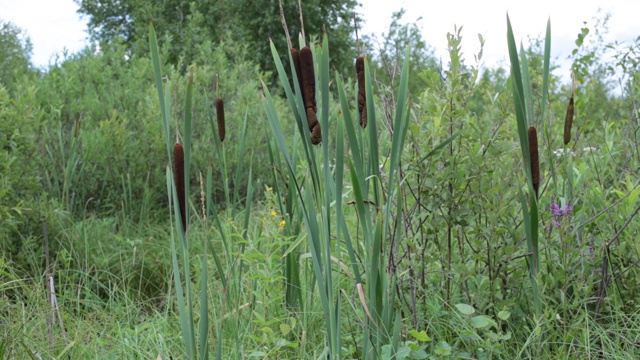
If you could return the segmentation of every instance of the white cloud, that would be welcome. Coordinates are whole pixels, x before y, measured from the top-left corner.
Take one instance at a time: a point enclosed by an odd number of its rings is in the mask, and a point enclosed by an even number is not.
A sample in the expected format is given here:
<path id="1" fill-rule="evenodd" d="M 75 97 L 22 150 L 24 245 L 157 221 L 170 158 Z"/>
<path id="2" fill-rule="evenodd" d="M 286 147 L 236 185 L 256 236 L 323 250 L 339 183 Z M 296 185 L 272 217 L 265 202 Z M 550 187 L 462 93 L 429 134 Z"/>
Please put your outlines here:
<path id="1" fill-rule="evenodd" d="M 76 12 L 79 7 L 71 0 L 58 0 L 54 1 L 48 0 L 0 0 L 0 19 L 11 22 L 25 31 L 30 38 L 33 45 L 33 61 L 35 65 L 40 67 L 47 66 L 56 54 L 61 54 L 65 49 L 71 53 L 77 52 L 87 45 L 87 35 L 85 31 L 86 27 L 85 23 Z"/>
<path id="2" fill-rule="evenodd" d="M 573 48 L 575 39 L 584 21 L 590 21 L 600 7 L 613 14 L 609 23 L 610 33 L 606 40 L 630 41 L 640 34 L 640 23 L 636 21 L 640 8 L 640 3 L 627 0 L 612 0 L 608 1 L 594 0 L 573 1 L 563 0 L 539 0 L 535 2 L 500 0 L 479 1 L 475 0 L 441 1 L 415 0 L 361 0 L 361 10 L 365 17 L 364 32 L 381 34 L 387 30 L 393 12 L 403 7 L 408 10 L 404 20 L 413 21 L 422 18 L 418 23 L 427 42 L 436 49 L 436 54 L 446 62 L 446 34 L 453 31 L 454 25 L 463 26 L 463 38 L 462 49 L 468 62 L 479 49 L 477 34 L 482 34 L 486 40 L 484 62 L 489 66 L 495 66 L 506 59 L 506 12 L 509 11 L 517 40 L 526 41 L 528 35 L 544 35 L 547 19 L 551 16 L 553 38 L 552 43 L 553 55 L 564 61 Z M 47 66 L 55 54 L 60 54 L 65 48 L 72 53 L 78 51 L 87 45 L 86 23 L 76 12 L 78 7 L 73 0 L 0 0 L 0 18 L 12 22 L 28 32 L 34 46 L 33 62 L 38 66 Z M 560 69 L 565 75 L 569 71 Z"/>
<path id="3" fill-rule="evenodd" d="M 406 0 L 402 1 L 376 0 L 363 0 L 362 8 L 366 22 L 363 32 L 380 34 L 387 31 L 392 12 L 402 8 L 406 8 L 405 21 L 415 21 L 422 17 L 418 24 L 427 43 L 435 48 L 436 54 L 446 62 L 447 56 L 446 52 L 447 46 L 446 33 L 454 31 L 454 25 L 462 26 L 462 50 L 468 63 L 473 61 L 473 55 L 479 50 L 478 33 L 485 37 L 484 61 L 487 66 L 497 66 L 502 59 L 506 65 L 507 56 L 506 31 L 507 27 L 506 16 L 508 11 L 517 41 L 526 43 L 528 36 L 544 36 L 547 20 L 551 17 L 552 49 L 552 56 L 557 57 L 561 64 L 560 75 L 568 77 L 570 64 L 565 61 L 575 46 L 574 42 L 585 20 L 593 31 L 591 21 L 600 8 L 612 14 L 609 24 L 610 34 L 604 40 L 630 41 L 640 34 L 640 23 L 636 22 L 640 7 L 640 3 L 624 0 L 599 1 L 593 0 L 576 1 L 556 0 L 540 0 L 533 2 L 498 0 L 477 1 L 472 0 L 444 1 Z"/>

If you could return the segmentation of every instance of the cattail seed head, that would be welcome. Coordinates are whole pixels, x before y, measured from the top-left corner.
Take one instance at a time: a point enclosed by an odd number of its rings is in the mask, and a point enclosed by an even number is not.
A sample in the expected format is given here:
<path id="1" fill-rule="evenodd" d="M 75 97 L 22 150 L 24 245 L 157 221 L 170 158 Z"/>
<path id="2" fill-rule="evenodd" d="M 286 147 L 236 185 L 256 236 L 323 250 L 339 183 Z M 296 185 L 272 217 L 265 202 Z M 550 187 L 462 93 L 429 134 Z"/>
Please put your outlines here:
<path id="1" fill-rule="evenodd" d="M 367 113 L 366 102 L 365 79 L 365 56 L 358 56 L 356 60 L 356 69 L 358 89 L 358 108 L 360 119 L 360 124 L 363 129 L 367 127 Z"/>
<path id="2" fill-rule="evenodd" d="M 220 141 L 223 142 L 225 138 L 226 132 L 225 125 L 225 121 L 224 106 L 223 101 L 221 98 L 217 98 L 216 103 L 216 111 L 218 128 L 219 138 Z"/>
<path id="3" fill-rule="evenodd" d="M 182 222 L 182 228 L 185 233 L 187 229 L 186 215 L 185 196 L 184 160 L 184 152 L 183 147 L 180 143 L 176 143 L 174 147 L 173 153 L 174 167 L 174 173 L 175 185 L 177 193 L 178 203 L 180 210 L 180 218 Z"/>
<path id="4" fill-rule="evenodd" d="M 315 79 L 313 59 L 312 53 L 309 47 L 304 47 L 298 52 L 299 60 L 299 78 L 301 82 L 301 86 L 302 96 L 307 117 L 309 129 L 311 133 L 311 141 L 313 145 L 317 145 L 321 143 L 322 139 L 322 134 L 316 113 L 317 113 L 315 90 Z M 292 56 L 294 56 L 294 64 L 295 62 L 295 54 L 292 48 Z"/>
<path id="5" fill-rule="evenodd" d="M 564 144 L 567 145 L 571 140 L 571 131 L 573 119 L 574 111 L 574 100 L 573 96 L 571 96 L 567 110 L 564 127 Z"/>
<path id="6" fill-rule="evenodd" d="M 536 198 L 538 198 L 540 181 L 539 156 L 538 151 L 538 147 L 537 132 L 535 126 L 530 126 L 528 130 L 528 139 L 529 147 L 530 161 L 532 180 L 533 186 L 536 194 Z"/>
<path id="7" fill-rule="evenodd" d="M 322 139 L 322 135 L 321 128 L 320 124 L 319 124 L 316 119 L 316 126 L 314 126 L 311 130 L 311 141 L 313 145 L 317 145 L 321 143 Z"/>
<path id="8" fill-rule="evenodd" d="M 297 49 L 293 48 L 289 51 L 291 51 L 292 58 L 296 75 L 298 82 L 298 84 L 302 92 L 303 87 L 302 80 L 302 76 L 300 66 L 300 59 L 299 52 Z M 302 96 L 304 102 L 304 96 Z"/>
<path id="9" fill-rule="evenodd" d="M 312 108 L 314 112 L 317 112 L 315 94 L 315 76 L 314 71 L 313 58 L 312 53 L 309 47 L 305 47 L 300 50 L 299 54 L 300 62 L 300 66 L 303 88 L 302 90 L 306 108 Z"/>

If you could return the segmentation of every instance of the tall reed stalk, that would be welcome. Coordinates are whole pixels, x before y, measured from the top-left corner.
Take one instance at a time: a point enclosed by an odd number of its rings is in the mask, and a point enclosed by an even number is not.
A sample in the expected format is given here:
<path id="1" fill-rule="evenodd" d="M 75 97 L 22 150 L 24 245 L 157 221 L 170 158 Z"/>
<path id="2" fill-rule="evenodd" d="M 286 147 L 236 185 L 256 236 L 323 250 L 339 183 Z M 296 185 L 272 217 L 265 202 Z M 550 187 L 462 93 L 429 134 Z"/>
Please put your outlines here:
<path id="1" fill-rule="evenodd" d="M 538 160 L 537 138 L 535 125 L 544 126 L 543 118 L 545 114 L 549 81 L 550 45 L 551 38 L 550 19 L 547 23 L 545 41 L 544 68 L 542 76 L 543 80 L 543 89 L 539 119 L 534 116 L 535 111 L 529 71 L 526 53 L 521 45 L 519 55 L 517 49 L 509 16 L 507 14 L 507 38 L 511 67 L 512 89 L 520 145 L 524 169 L 526 175 L 528 192 L 528 201 L 520 186 L 520 198 L 528 250 L 529 254 L 528 261 L 532 286 L 532 298 L 536 316 L 540 316 L 542 309 L 542 305 L 538 282 L 540 262 L 539 253 L 539 222 L 538 191 L 540 179 L 539 166 L 535 164 Z"/>
<path id="2" fill-rule="evenodd" d="M 297 128 L 296 139 L 300 139 L 304 166 L 296 162 L 296 140 L 292 149 L 289 144 L 269 90 L 264 83 L 264 106 L 275 140 L 289 174 L 287 209 L 299 208 L 304 222 L 313 271 L 325 321 L 326 345 L 323 355 L 333 359 L 340 359 L 343 340 L 341 316 L 343 300 L 335 278 L 343 261 L 340 256 L 346 252 L 351 269 L 354 289 L 358 295 L 359 305 L 365 315 L 361 346 L 363 359 L 376 359 L 381 356 L 383 347 L 390 346 L 394 355 L 398 348 L 402 317 L 395 305 L 395 276 L 386 272 L 386 248 L 391 236 L 401 237 L 402 233 L 395 226 L 394 216 L 398 216 L 403 203 L 397 195 L 402 179 L 398 179 L 397 172 L 407 132 L 409 114 L 407 97 L 409 61 L 404 64 L 397 108 L 393 123 L 394 128 L 390 158 L 391 169 L 386 177 L 387 186 L 383 188 L 380 170 L 378 138 L 381 134 L 377 131 L 373 90 L 369 66 L 363 58 L 364 87 L 366 91 L 366 112 L 368 129 L 356 125 L 355 119 L 361 120 L 358 109 L 353 112 L 346 97 L 342 80 L 337 75 L 335 80 L 343 116 L 342 121 L 329 117 L 330 94 L 329 53 L 328 39 L 325 33 L 320 47 L 310 47 L 314 61 L 318 99 L 317 114 L 322 141 L 319 148 L 314 147 L 314 134 L 309 132 L 311 123 L 307 117 L 310 99 L 306 99 L 296 71 L 291 71 L 293 78 L 291 83 L 275 47 L 271 44 L 275 64 Z M 354 235 L 345 222 L 350 210 L 344 206 L 345 197 L 351 198 L 360 222 Z M 289 55 L 290 70 L 296 68 L 295 51 Z M 365 274 L 362 278 L 358 259 L 362 259 Z M 335 131 L 337 135 L 333 144 L 330 134 Z M 349 174 L 346 180 L 344 171 L 348 167 Z M 345 135 L 349 142 L 349 148 L 345 146 Z M 362 94 L 355 102 L 365 98 Z M 280 158 L 271 153 L 273 159 Z"/>
<path id="3" fill-rule="evenodd" d="M 171 241 L 173 276 L 181 322 L 182 334 L 185 345 L 185 354 L 187 359 L 208 359 L 208 299 L 207 287 L 208 283 L 207 262 L 207 246 L 203 246 L 201 276 L 200 280 L 198 334 L 195 328 L 195 316 L 194 295 L 189 277 L 191 273 L 191 259 L 189 239 L 189 207 L 185 205 L 189 198 L 191 143 L 191 125 L 192 117 L 191 113 L 193 92 L 193 69 L 189 76 L 185 99 L 184 113 L 183 144 L 175 144 L 176 151 L 172 154 L 170 127 L 171 120 L 170 97 L 171 82 L 167 82 L 167 88 L 163 87 L 156 34 L 152 24 L 150 27 L 150 48 L 161 111 L 161 116 L 165 137 L 169 162 L 176 165 L 176 172 L 171 166 L 167 166 L 166 174 L 168 198 L 177 230 L 177 243 L 173 230 L 171 234 Z M 185 277 L 184 284 L 181 275 L 181 269 Z M 181 179 L 175 178 L 180 175 Z"/>

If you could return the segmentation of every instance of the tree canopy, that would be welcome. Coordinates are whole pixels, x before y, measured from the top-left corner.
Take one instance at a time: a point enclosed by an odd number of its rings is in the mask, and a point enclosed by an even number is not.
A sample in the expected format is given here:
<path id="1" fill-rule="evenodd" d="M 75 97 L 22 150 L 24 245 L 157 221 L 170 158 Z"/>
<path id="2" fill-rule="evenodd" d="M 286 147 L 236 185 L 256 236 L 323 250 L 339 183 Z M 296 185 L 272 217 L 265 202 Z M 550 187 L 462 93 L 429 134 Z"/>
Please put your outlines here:
<path id="1" fill-rule="evenodd" d="M 32 68 L 30 60 L 32 49 L 32 45 L 29 39 L 20 28 L 11 23 L 0 20 L 0 83 L 9 88 L 11 88 L 18 78 L 31 72 Z"/>
<path id="2" fill-rule="evenodd" d="M 273 70 L 269 39 L 273 40 L 279 51 L 284 54 L 287 48 L 285 33 L 282 26 L 279 2 L 274 0 L 201 0 L 197 1 L 167 0 L 159 3 L 140 0 L 74 0 L 80 6 L 79 13 L 88 16 L 88 27 L 92 39 L 100 43 L 123 42 L 133 54 L 146 56 L 148 52 L 148 23 L 152 21 L 161 42 L 168 49 L 167 61 L 172 64 L 188 64 L 195 61 L 200 47 L 218 44 L 222 42 L 244 47 L 248 57 L 260 65 L 263 70 Z M 302 2 L 303 21 L 307 38 L 315 36 L 319 38 L 324 28 L 330 36 L 333 66 L 343 71 L 351 67 L 356 54 L 352 20 L 356 13 L 357 0 L 310 0 Z M 293 44 L 297 46 L 297 35 L 301 30 L 298 2 L 290 0 L 281 2 Z"/>

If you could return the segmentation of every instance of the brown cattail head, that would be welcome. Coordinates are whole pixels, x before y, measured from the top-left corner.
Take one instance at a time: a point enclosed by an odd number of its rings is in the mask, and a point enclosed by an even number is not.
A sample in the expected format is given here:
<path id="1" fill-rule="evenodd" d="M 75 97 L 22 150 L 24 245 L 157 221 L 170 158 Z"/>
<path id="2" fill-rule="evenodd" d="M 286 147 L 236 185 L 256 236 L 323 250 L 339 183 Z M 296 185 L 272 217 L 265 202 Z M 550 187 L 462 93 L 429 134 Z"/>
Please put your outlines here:
<path id="1" fill-rule="evenodd" d="M 322 139 L 322 135 L 319 122 L 318 122 L 316 113 L 317 111 L 315 93 L 315 77 L 312 52 L 309 47 L 304 47 L 299 52 L 299 65 L 300 69 L 301 89 L 310 132 L 311 132 L 311 141 L 313 145 L 317 145 L 321 143 Z"/>
<path id="2" fill-rule="evenodd" d="M 320 124 L 319 124 L 316 119 L 316 126 L 314 126 L 311 130 L 311 141 L 313 145 L 317 145 L 321 143 L 322 139 L 322 135 L 321 128 Z"/>
<path id="3" fill-rule="evenodd" d="M 180 143 L 176 143 L 173 150 L 174 170 L 175 185 L 177 193 L 178 200 L 178 204 L 180 209 L 180 218 L 182 222 L 182 228 L 185 233 L 187 229 L 186 215 L 185 196 L 185 188 L 184 165 L 184 152 L 183 147 Z"/>
<path id="4" fill-rule="evenodd" d="M 300 58 L 298 49 L 292 48 L 291 53 L 295 70 L 298 81 L 298 84 L 302 92 L 303 87 L 302 80 L 302 76 L 300 66 Z M 303 102 L 304 100 L 304 96 L 302 96 L 303 98 Z"/>
<path id="5" fill-rule="evenodd" d="M 538 198 L 540 181 L 539 157 L 538 152 L 538 147 L 537 132 L 535 126 L 530 126 L 528 130 L 528 139 L 529 147 L 530 161 L 532 180 L 533 186 L 536 194 L 536 198 Z"/>
<path id="6" fill-rule="evenodd" d="M 225 120 L 224 107 L 223 101 L 221 98 L 217 98 L 216 103 L 216 111 L 218 128 L 219 138 L 220 141 L 223 142 L 226 134 L 225 124 Z"/>
<path id="7" fill-rule="evenodd" d="M 312 53 L 309 47 L 304 47 L 299 52 L 299 58 L 302 82 L 303 86 L 302 91 L 305 102 L 305 108 L 312 108 L 314 112 L 317 112 L 315 94 L 315 80 L 313 58 Z"/>
<path id="8" fill-rule="evenodd" d="M 571 96 L 567 110 L 564 127 L 564 144 L 567 145 L 571 140 L 571 131 L 573 119 L 574 109 L 574 98 L 575 97 Z"/>
<path id="9" fill-rule="evenodd" d="M 358 108 L 360 119 L 360 124 L 363 129 L 367 127 L 367 113 L 366 102 L 365 79 L 365 56 L 358 56 L 356 60 L 356 67 L 358 90 Z"/>

